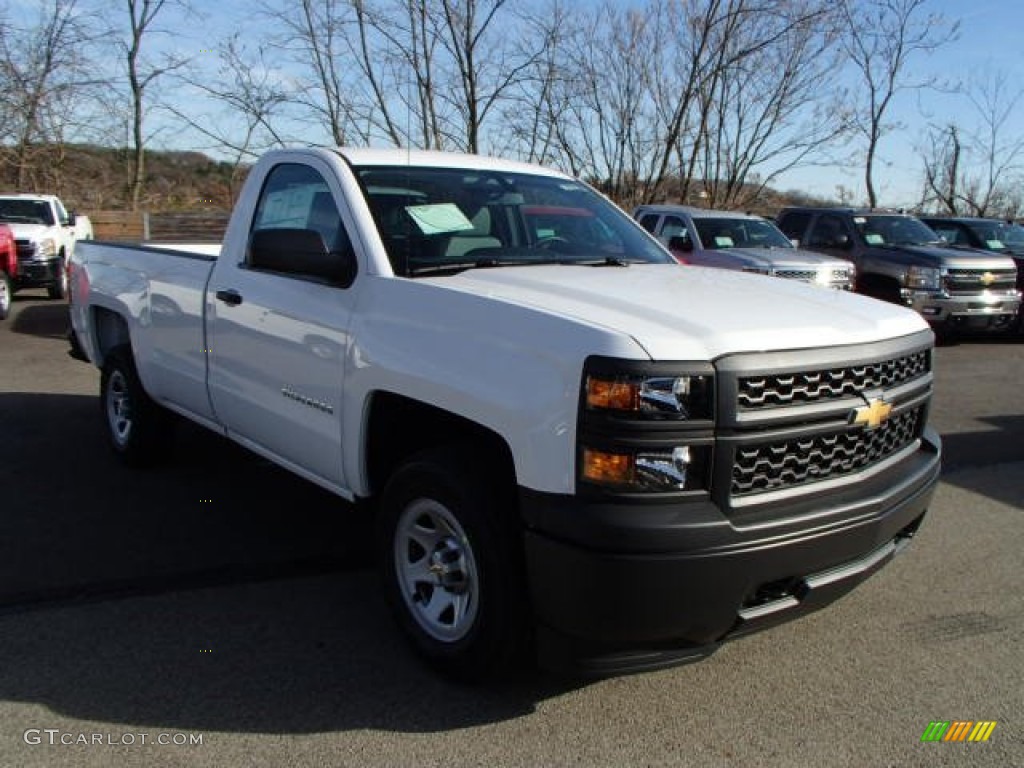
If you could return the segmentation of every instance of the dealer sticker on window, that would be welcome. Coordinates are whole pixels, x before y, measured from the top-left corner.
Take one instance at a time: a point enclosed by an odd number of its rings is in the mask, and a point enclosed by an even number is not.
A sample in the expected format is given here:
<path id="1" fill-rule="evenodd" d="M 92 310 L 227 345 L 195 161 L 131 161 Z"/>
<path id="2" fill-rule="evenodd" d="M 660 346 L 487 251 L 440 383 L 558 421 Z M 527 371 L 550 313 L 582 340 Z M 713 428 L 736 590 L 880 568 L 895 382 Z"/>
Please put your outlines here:
<path id="1" fill-rule="evenodd" d="M 440 203 L 412 206 L 407 206 L 406 210 L 415 222 L 423 234 L 429 235 L 470 230 L 474 229 L 474 226 L 455 203 Z"/>

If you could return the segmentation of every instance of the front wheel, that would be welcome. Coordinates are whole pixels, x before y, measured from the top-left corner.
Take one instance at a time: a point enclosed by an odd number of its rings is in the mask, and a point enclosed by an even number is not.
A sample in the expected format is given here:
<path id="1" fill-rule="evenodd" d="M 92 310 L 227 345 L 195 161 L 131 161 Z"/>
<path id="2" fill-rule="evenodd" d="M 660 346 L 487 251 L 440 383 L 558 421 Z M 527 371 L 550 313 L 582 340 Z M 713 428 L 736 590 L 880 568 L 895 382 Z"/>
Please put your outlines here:
<path id="1" fill-rule="evenodd" d="M 69 294 L 69 278 L 65 256 L 62 251 L 58 260 L 57 275 L 55 282 L 47 287 L 49 299 L 62 300 L 67 298 Z"/>
<path id="2" fill-rule="evenodd" d="M 131 349 L 126 346 L 120 346 L 107 353 L 101 373 L 101 390 L 100 405 L 110 444 L 114 452 L 127 464 L 133 466 L 144 466 L 154 463 L 165 455 L 171 440 L 171 425 L 167 412 L 151 399 L 145 391 L 138 376 L 133 360 Z"/>
<path id="3" fill-rule="evenodd" d="M 9 276 L 4 272 L 0 272 L 0 320 L 6 319 L 9 315 L 11 304 L 13 289 Z"/>
<path id="4" fill-rule="evenodd" d="M 479 451 L 452 447 L 421 452 L 397 470 L 386 487 L 382 501 L 381 538 L 384 584 L 395 617 L 419 654 L 441 673 L 467 682 L 497 677 L 519 665 L 527 645 L 529 605 L 522 561 L 522 532 L 514 517 L 514 487 L 497 479 L 478 457 Z"/>

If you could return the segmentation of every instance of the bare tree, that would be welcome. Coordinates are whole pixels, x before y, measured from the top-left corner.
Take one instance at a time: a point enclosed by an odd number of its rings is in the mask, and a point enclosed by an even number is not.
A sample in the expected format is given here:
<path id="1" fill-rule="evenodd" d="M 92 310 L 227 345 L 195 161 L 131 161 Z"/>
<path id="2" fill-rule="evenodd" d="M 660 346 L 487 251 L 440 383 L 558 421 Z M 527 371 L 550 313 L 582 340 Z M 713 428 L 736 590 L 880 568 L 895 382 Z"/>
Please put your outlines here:
<path id="1" fill-rule="evenodd" d="M 939 14 L 925 14 L 926 0 L 840 0 L 838 6 L 844 37 L 844 50 L 864 89 L 864 103 L 858 110 L 854 125 L 866 143 L 864 179 L 869 205 L 875 208 L 879 201 L 874 181 L 874 169 L 880 140 L 892 128 L 885 122 L 894 98 L 901 90 L 934 87 L 934 79 L 913 80 L 907 72 L 908 61 L 916 54 L 932 52 L 956 36 L 958 23 L 950 24 Z"/>
<path id="2" fill-rule="evenodd" d="M 251 161 L 267 148 L 284 146 L 289 142 L 279 123 L 281 113 L 292 97 L 289 90 L 266 61 L 266 49 L 260 45 L 249 47 L 244 43 L 241 35 L 236 33 L 225 41 L 218 53 L 217 73 L 193 72 L 181 75 L 180 81 L 215 108 L 212 113 L 190 103 L 187 109 L 177 105 L 166 105 L 166 109 L 197 133 L 212 142 L 210 148 L 219 154 L 226 153 L 231 156 L 231 172 L 228 182 L 228 198 L 234 200 L 246 161 Z"/>
<path id="3" fill-rule="evenodd" d="M 145 160 L 146 138 L 145 134 L 146 92 L 159 78 L 185 65 L 187 60 L 174 56 L 165 56 L 161 64 L 153 63 L 143 56 L 143 49 L 148 35 L 156 30 L 155 25 L 157 18 L 168 5 L 168 0 L 125 0 L 129 23 L 129 34 L 126 40 L 120 41 L 126 64 L 131 99 L 132 167 L 129 195 L 131 210 L 138 210 L 145 181 Z M 183 7 L 184 0 L 169 0 L 173 4 Z"/>
<path id="4" fill-rule="evenodd" d="M 506 129 L 493 139 L 497 152 L 542 164 L 561 164 L 563 157 L 558 148 L 558 124 L 562 110 L 555 102 L 556 91 L 563 99 L 566 94 L 565 84 L 570 75 L 562 53 L 571 39 L 571 31 L 574 25 L 572 13 L 563 0 L 551 0 L 550 4 L 540 7 L 534 14 L 525 14 L 522 18 L 523 38 L 533 41 L 536 48 L 531 50 L 527 56 L 531 61 L 516 85 L 506 93 L 501 109 L 501 121 Z"/>
<path id="5" fill-rule="evenodd" d="M 0 69 L 6 108 L 4 112 L 6 129 L 14 144 L 15 183 L 19 189 L 28 188 L 34 171 L 32 154 L 37 151 L 48 152 L 50 143 L 63 137 L 63 126 L 69 116 L 62 111 L 70 108 L 71 99 L 84 79 L 85 62 L 82 49 L 89 36 L 75 0 L 53 0 L 39 6 L 39 17 L 33 25 L 22 28 L 12 27 L 0 36 Z"/>
<path id="6" fill-rule="evenodd" d="M 559 76 L 549 80 L 543 98 L 544 117 L 563 158 L 562 164 L 575 175 L 590 179 L 612 198 L 624 204 L 634 201 L 638 181 L 647 175 L 651 147 L 657 141 L 655 106 L 651 97 L 652 63 L 657 57 L 659 23 L 656 14 L 622 7 L 612 2 L 606 2 L 595 10 L 576 7 L 573 12 L 572 32 L 562 36 L 564 58 Z"/>
<path id="7" fill-rule="evenodd" d="M 1024 100 L 1024 88 L 1012 86 L 1006 72 L 983 71 L 970 77 L 960 96 L 968 104 L 955 110 L 961 121 L 929 130 L 926 146 L 919 150 L 923 161 L 925 190 L 921 202 L 922 207 L 934 206 L 946 213 L 986 216 L 1016 208 L 1014 190 L 1021 182 L 1020 173 L 1024 159 L 1024 140 L 1014 128 L 1013 118 Z"/>
<path id="8" fill-rule="evenodd" d="M 934 206 L 944 213 L 955 215 L 959 214 L 962 148 L 957 125 L 952 123 L 938 128 L 934 127 L 928 132 L 928 147 L 921 152 L 924 166 L 924 192 L 918 207 L 923 209 Z"/>
<path id="9" fill-rule="evenodd" d="M 966 94 L 978 119 L 978 126 L 970 133 L 971 153 L 979 159 L 979 170 L 965 186 L 963 193 L 963 201 L 976 216 L 987 216 L 993 207 L 1006 206 L 1003 199 L 1010 196 L 1008 186 L 1019 184 L 1021 180 L 1011 178 L 1020 171 L 1024 153 L 1024 137 L 1019 132 L 1013 118 L 1024 97 L 1024 87 L 1012 86 L 1006 72 L 983 72 L 974 77 L 968 86 Z"/>
<path id="10" fill-rule="evenodd" d="M 768 184 L 784 172 L 806 163 L 848 130 L 849 124 L 837 93 L 820 85 L 836 65 L 836 40 L 828 6 L 814 0 L 779 0 L 755 6 L 737 2 L 735 18 L 740 21 L 716 46 L 727 52 L 718 69 L 707 78 L 706 89 L 713 94 L 709 115 L 701 117 L 704 134 L 698 138 L 704 147 L 703 186 L 710 206 L 750 207 Z"/>

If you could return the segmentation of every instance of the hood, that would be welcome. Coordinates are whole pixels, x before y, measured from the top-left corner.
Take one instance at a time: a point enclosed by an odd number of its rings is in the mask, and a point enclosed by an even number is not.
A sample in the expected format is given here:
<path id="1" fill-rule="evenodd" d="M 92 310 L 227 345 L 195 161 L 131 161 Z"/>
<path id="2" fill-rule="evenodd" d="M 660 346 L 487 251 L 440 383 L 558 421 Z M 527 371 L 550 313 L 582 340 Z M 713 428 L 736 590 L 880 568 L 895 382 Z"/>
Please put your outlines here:
<path id="1" fill-rule="evenodd" d="M 437 285 L 556 314 L 631 337 L 655 360 L 710 361 L 728 353 L 797 349 L 871 342 L 911 334 L 929 327 L 921 317 L 907 309 L 843 291 L 827 290 L 803 283 L 733 271 L 690 266 L 645 264 L 626 267 L 554 266 L 508 267 L 468 270 L 452 277 L 420 278 Z"/>
<path id="2" fill-rule="evenodd" d="M 729 248 L 726 252 L 742 260 L 747 264 L 754 267 L 768 268 L 773 267 L 809 267 L 818 268 L 828 266 L 837 268 L 850 267 L 851 263 L 845 260 L 804 250 L 803 249 L 781 248 Z"/>
<path id="3" fill-rule="evenodd" d="M 872 251 L 885 251 L 910 256 L 905 262 L 911 265 L 934 267 L 982 268 L 991 269 L 1008 268 L 1012 266 L 1012 260 L 1005 256 L 991 252 L 967 249 L 944 248 L 940 246 L 922 245 L 887 245 L 872 247 Z"/>
<path id="4" fill-rule="evenodd" d="M 13 222 L 6 222 L 13 232 L 16 239 L 38 241 L 46 237 L 52 237 L 54 228 L 44 225 Z"/>

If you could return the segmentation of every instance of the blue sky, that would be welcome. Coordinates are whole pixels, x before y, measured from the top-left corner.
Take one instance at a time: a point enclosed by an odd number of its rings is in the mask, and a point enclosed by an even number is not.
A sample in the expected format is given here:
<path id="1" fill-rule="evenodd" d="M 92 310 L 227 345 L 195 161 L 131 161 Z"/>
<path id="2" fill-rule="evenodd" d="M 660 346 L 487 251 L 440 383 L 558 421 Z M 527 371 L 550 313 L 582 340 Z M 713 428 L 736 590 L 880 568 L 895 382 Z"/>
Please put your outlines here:
<path id="1" fill-rule="evenodd" d="M 970 4 L 956 0 L 930 0 L 928 9 L 960 23 L 958 38 L 932 55 L 917 54 L 907 65 L 908 76 L 937 78 L 948 83 L 968 80 L 974 72 L 1004 71 L 1010 75 L 1011 87 L 1024 87 L 1024 3 L 1019 0 L 979 0 Z M 971 108 L 963 95 L 925 91 L 903 91 L 896 98 L 889 118 L 900 125 L 882 139 L 874 179 L 883 205 L 901 207 L 916 204 L 921 190 L 922 164 L 918 148 L 930 124 L 944 124 L 955 118 L 965 130 L 972 124 Z M 213 50 L 231 31 L 243 30 L 254 40 L 269 26 L 255 16 L 252 4 L 243 0 L 222 0 L 215 6 L 199 6 L 201 17 L 184 21 L 168 14 L 163 27 L 173 34 L 162 41 L 184 53 L 211 51 L 208 55 L 215 61 Z M 864 203 L 863 169 L 857 161 L 846 167 L 832 166 L 802 168 L 780 177 L 773 186 L 783 189 L 799 189 L 817 194 L 834 196 L 840 185 L 853 192 L 855 203 Z M 173 138 L 163 131 L 156 138 L 156 143 L 188 147 L 189 136 L 180 134 Z M 1024 132 L 1024 99 L 1008 128 L 1019 133 Z M 193 148 L 203 148 L 203 140 L 195 136 Z"/>
<path id="2" fill-rule="evenodd" d="M 1009 73 L 1012 87 L 1024 87 L 1024 3 L 1019 0 L 982 0 L 970 3 L 956 0 L 933 0 L 929 5 L 932 11 L 960 22 L 958 38 L 931 55 L 919 54 L 909 62 L 907 71 L 951 82 L 968 80 L 975 73 L 1000 70 Z M 970 105 L 962 95 L 925 91 L 903 91 L 893 103 L 892 119 L 902 124 L 882 140 L 879 159 L 875 171 L 875 181 L 882 203 L 894 207 L 909 207 L 917 202 L 921 189 L 922 162 L 916 146 L 924 136 L 930 123 L 944 123 L 955 117 L 965 125 L 970 125 Z M 786 175 L 776 186 L 834 195 L 838 184 L 852 190 L 858 203 L 864 202 L 863 167 L 835 168 L 804 168 Z M 1007 128 L 1018 135 L 1024 133 L 1024 103 L 1023 99 Z"/>

